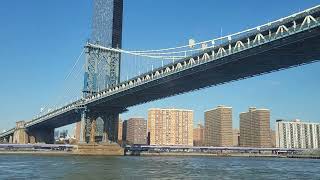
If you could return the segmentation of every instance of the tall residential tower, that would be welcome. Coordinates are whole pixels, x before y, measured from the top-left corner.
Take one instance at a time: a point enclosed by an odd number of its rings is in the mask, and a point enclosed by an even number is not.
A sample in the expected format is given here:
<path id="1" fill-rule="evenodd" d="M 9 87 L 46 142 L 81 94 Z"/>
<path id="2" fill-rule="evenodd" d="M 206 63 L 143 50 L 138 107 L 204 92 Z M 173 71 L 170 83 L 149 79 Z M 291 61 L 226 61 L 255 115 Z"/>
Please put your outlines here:
<path id="1" fill-rule="evenodd" d="M 217 108 L 205 111 L 205 146 L 229 147 L 233 145 L 233 141 L 232 122 L 232 108 L 230 107 L 222 106 L 218 106 Z"/>
<path id="2" fill-rule="evenodd" d="M 143 118 L 130 118 L 127 122 L 127 130 L 126 139 L 128 144 L 135 144 L 146 145 L 147 141 L 147 121 Z"/>
<path id="3" fill-rule="evenodd" d="M 193 146 L 193 110 L 175 109 L 162 109 L 154 108 L 148 110 L 148 131 L 150 141 L 150 145 L 184 145 Z"/>
<path id="4" fill-rule="evenodd" d="M 249 108 L 249 111 L 247 112 L 240 113 L 240 146 L 247 147 L 271 147 L 270 126 L 270 110 L 266 109 L 263 109 Z"/>
<path id="5" fill-rule="evenodd" d="M 300 120 L 288 121 L 281 120 L 277 120 L 276 123 L 276 147 L 283 148 L 306 148 L 313 149 L 320 148 L 320 123 L 311 123 L 301 122 Z"/>

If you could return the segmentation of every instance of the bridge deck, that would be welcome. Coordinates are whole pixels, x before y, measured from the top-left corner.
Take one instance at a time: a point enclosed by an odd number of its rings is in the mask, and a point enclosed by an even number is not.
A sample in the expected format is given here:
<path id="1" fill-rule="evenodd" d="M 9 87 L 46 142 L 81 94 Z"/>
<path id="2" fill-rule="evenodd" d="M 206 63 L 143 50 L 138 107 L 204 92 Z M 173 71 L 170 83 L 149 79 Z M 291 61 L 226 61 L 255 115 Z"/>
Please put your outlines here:
<path id="1" fill-rule="evenodd" d="M 217 85 L 272 72 L 300 65 L 314 62 L 320 59 L 320 28 L 317 27 L 309 31 L 303 32 L 247 50 L 227 56 L 215 61 L 211 61 L 165 76 L 160 79 L 155 80 L 133 87 L 103 98 L 99 98 L 87 104 L 90 107 L 102 108 L 119 107 L 128 107 L 139 104 L 195 90 L 209 86 Z"/>

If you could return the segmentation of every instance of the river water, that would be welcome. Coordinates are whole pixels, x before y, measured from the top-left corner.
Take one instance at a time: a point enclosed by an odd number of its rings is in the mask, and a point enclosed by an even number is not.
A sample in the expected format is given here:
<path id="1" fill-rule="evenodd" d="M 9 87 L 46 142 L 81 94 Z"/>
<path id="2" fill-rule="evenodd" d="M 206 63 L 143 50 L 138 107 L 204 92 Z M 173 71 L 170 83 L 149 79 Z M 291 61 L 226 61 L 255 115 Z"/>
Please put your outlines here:
<path id="1" fill-rule="evenodd" d="M 72 179 L 76 180 L 89 179 L 320 179 L 320 160 L 312 159 L 295 159 L 273 158 L 257 158 L 235 157 L 148 157 L 126 156 L 121 157 L 87 156 L 68 156 L 22 155 L 0 155 L 0 179 L 45 179 Z"/>

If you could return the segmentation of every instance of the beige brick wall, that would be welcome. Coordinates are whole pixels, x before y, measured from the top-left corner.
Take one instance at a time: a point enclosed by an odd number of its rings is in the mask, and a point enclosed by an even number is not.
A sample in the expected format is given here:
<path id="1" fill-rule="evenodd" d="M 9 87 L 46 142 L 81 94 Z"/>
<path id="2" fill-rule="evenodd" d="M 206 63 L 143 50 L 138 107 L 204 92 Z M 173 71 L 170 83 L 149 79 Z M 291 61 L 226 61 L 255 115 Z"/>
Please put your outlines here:
<path id="1" fill-rule="evenodd" d="M 127 122 L 127 140 L 128 144 L 144 144 L 144 146 L 147 142 L 147 121 L 142 118 L 130 118 Z"/>
<path id="2" fill-rule="evenodd" d="M 193 111 L 189 110 L 173 109 L 148 109 L 148 131 L 150 134 L 150 145 L 186 145 L 193 146 Z"/>
<path id="3" fill-rule="evenodd" d="M 222 106 L 218 106 L 217 108 L 210 110 L 206 111 L 205 114 L 205 145 L 208 146 L 225 147 L 229 147 L 233 145 L 232 123 L 232 108 L 230 107 Z"/>
<path id="4" fill-rule="evenodd" d="M 240 116 L 240 146 L 247 147 L 271 147 L 271 143 L 270 124 L 270 111 L 267 109 L 262 109 L 250 108 L 248 112 L 241 113 Z"/>

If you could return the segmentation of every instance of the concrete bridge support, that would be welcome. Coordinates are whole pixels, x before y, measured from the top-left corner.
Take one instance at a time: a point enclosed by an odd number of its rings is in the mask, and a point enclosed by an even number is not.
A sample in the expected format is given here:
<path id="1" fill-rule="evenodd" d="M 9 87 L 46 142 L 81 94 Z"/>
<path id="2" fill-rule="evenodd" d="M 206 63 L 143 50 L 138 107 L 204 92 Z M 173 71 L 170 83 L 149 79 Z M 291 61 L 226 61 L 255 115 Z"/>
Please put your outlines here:
<path id="1" fill-rule="evenodd" d="M 120 111 L 91 111 L 85 110 L 87 111 L 82 112 L 80 127 L 80 141 L 76 150 L 75 151 L 76 154 L 91 154 L 98 155 L 96 154 L 105 155 L 124 155 L 124 149 L 119 146 L 116 142 L 118 137 L 118 127 L 119 115 Z"/>
<path id="2" fill-rule="evenodd" d="M 89 136 L 90 136 L 89 142 L 91 143 L 95 143 L 96 141 L 96 128 L 97 130 L 96 122 L 96 118 L 95 118 L 91 120 L 90 128 L 90 132 Z"/>
<path id="3" fill-rule="evenodd" d="M 13 137 L 11 136 L 9 136 L 9 140 L 8 143 L 11 144 L 13 143 Z"/>
<path id="4" fill-rule="evenodd" d="M 25 121 L 18 121 L 17 123 L 16 121 L 16 126 L 15 130 L 13 134 L 12 141 L 12 143 L 17 144 L 25 144 L 29 143 L 29 139 L 25 126 Z"/>
<path id="5" fill-rule="evenodd" d="M 109 112 L 104 114 L 104 120 L 103 135 L 103 139 L 102 139 L 105 143 L 110 141 L 113 142 L 117 142 L 118 138 L 118 134 L 119 116 L 120 112 L 114 111 L 116 112 Z"/>
<path id="6" fill-rule="evenodd" d="M 83 113 L 81 123 L 80 139 L 80 143 L 106 143 L 117 142 L 118 134 L 118 127 L 119 115 L 120 111 L 116 110 L 111 110 L 113 111 L 87 111 Z"/>
<path id="7" fill-rule="evenodd" d="M 25 121 L 20 121 L 16 122 L 16 127 L 12 137 L 11 135 L 9 139 L 9 143 L 20 144 L 25 144 L 29 143 L 33 144 L 36 143 L 40 143 L 53 144 L 54 142 L 54 130 L 55 129 L 46 127 L 47 128 L 42 128 L 26 129 L 25 126 Z"/>

